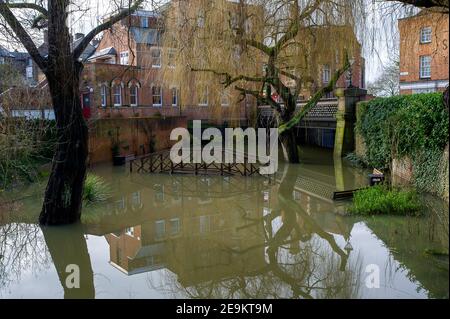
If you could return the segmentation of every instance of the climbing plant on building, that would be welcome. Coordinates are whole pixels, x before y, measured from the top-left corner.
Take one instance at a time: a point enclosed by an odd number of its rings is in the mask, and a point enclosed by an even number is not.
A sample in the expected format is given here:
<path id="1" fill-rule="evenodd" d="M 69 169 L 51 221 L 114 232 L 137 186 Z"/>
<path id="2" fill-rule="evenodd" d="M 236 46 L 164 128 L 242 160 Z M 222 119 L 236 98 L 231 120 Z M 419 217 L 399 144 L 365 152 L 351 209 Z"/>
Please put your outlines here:
<path id="1" fill-rule="evenodd" d="M 360 104 L 360 116 L 355 129 L 364 139 L 366 146 L 365 159 L 370 166 L 389 170 L 393 158 L 400 159 L 408 156 L 412 161 L 414 170 L 414 184 L 420 190 L 430 192 L 439 193 L 439 178 L 438 173 L 440 168 L 443 150 L 448 143 L 448 111 L 444 104 L 442 93 L 432 93 L 403 96 L 397 96 L 389 98 L 379 98 Z"/>

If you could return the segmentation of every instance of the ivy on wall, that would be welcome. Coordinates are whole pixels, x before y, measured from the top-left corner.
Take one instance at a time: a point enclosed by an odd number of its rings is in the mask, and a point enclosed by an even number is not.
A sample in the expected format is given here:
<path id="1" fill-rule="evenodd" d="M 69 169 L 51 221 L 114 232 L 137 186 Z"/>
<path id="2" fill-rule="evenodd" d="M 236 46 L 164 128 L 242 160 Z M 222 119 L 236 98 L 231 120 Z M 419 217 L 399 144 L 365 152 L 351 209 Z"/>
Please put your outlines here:
<path id="1" fill-rule="evenodd" d="M 384 169 L 389 169 L 393 158 L 402 158 L 407 156 L 412 160 L 414 172 L 414 182 L 417 189 L 425 191 L 439 193 L 439 175 L 442 153 L 448 142 L 448 111 L 445 106 L 442 93 L 431 93 L 400 96 L 385 98 L 378 98 L 368 102 L 361 103 L 356 128 L 357 132 L 363 137 L 366 145 L 366 152 L 364 160 L 368 166 Z"/>

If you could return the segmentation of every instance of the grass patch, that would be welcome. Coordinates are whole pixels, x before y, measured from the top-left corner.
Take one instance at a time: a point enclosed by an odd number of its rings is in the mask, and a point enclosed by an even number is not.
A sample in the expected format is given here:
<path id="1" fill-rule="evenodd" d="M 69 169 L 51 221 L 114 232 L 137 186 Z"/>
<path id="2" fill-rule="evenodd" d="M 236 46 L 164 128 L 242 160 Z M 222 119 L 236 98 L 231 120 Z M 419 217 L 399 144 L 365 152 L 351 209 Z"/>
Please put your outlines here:
<path id="1" fill-rule="evenodd" d="M 394 215 L 419 215 L 421 211 L 421 205 L 416 191 L 400 189 L 395 188 L 391 189 L 384 185 L 378 185 L 376 186 L 357 191 L 354 195 L 352 204 L 347 211 L 352 214 L 367 215 L 379 215 L 383 214 Z"/>
<path id="2" fill-rule="evenodd" d="M 111 197 L 111 193 L 110 186 L 100 177 L 92 174 L 88 174 L 86 178 L 84 187 L 83 200 L 87 203 L 94 203 L 104 201 Z"/>

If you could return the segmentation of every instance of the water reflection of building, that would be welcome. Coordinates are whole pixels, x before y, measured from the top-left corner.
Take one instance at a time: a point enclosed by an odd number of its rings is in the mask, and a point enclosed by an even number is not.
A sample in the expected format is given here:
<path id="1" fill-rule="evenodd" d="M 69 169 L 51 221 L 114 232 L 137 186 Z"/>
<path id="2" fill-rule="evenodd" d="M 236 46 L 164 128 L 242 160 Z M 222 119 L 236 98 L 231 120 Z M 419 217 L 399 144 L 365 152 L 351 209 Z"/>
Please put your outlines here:
<path id="1" fill-rule="evenodd" d="M 130 218 L 123 218 L 124 222 L 129 221 L 129 225 L 121 230 L 105 235 L 110 247 L 110 261 L 112 265 L 128 275 L 151 271 L 162 268 L 166 268 L 177 274 L 179 282 L 186 286 L 204 281 L 227 277 L 238 272 L 255 271 L 257 267 L 264 264 L 264 237 L 261 224 L 255 224 L 251 221 L 262 217 L 264 200 L 263 179 L 252 180 L 230 177 L 179 177 L 169 178 L 165 177 L 154 183 L 152 187 L 145 187 L 118 198 L 111 206 L 114 212 Z M 246 253 L 235 253 L 244 251 L 249 247 L 260 245 L 260 249 L 253 249 Z M 258 195 L 256 202 L 253 195 L 256 191 Z M 134 222 L 139 221 L 138 225 L 130 226 Z M 138 218 L 143 214 L 145 218 Z"/>
<path id="2" fill-rule="evenodd" d="M 206 177 L 153 175 L 149 184 L 147 177 L 133 175 L 131 179 L 121 182 L 114 193 L 120 194 L 107 208 L 101 222 L 101 229 L 92 228 L 99 234 L 109 233 L 106 238 L 110 246 L 110 264 L 129 275 L 165 268 L 176 274 L 179 281 L 184 287 L 211 280 L 217 280 L 241 274 L 255 273 L 265 266 L 267 231 L 264 227 L 263 218 L 279 209 L 278 196 L 279 187 L 276 181 L 262 178 L 225 177 L 215 176 Z M 307 214 L 319 219 L 325 231 L 341 235 L 347 240 L 351 230 L 351 225 L 347 225 L 335 215 L 333 204 L 297 186 L 291 192 L 291 200 L 295 200 Z M 315 231 L 298 215 L 297 220 L 302 234 L 297 234 L 299 239 L 308 240 Z M 291 243 L 293 254 L 298 250 L 295 244 Z M 269 236 L 273 236 L 278 228 L 272 228 Z M 109 218 L 108 214 L 115 214 L 114 218 Z M 285 222 L 281 216 L 281 223 Z"/>

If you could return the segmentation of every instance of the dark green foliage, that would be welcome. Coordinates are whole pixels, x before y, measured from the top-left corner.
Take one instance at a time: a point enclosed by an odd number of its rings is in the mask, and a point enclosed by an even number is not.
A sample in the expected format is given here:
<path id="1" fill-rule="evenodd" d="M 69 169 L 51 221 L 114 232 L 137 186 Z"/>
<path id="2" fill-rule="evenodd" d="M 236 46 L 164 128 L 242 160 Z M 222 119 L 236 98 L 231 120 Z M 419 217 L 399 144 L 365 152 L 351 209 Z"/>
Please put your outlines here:
<path id="1" fill-rule="evenodd" d="M 412 190 L 389 189 L 386 185 L 378 185 L 376 186 L 357 191 L 354 195 L 353 202 L 348 210 L 351 214 L 372 215 L 386 214 L 395 215 L 418 215 L 420 211 L 421 206 L 416 192 Z"/>
<path id="2" fill-rule="evenodd" d="M 407 156 L 412 159 L 415 172 L 415 185 L 421 190 L 425 191 L 438 192 L 437 185 L 439 179 L 438 175 L 440 159 L 443 150 L 448 142 L 448 111 L 443 104 L 443 95 L 439 93 L 431 93 L 383 98 L 378 98 L 360 105 L 360 117 L 357 123 L 356 129 L 364 138 L 367 148 L 365 159 L 368 165 L 381 169 L 389 169 L 392 158 L 400 158 Z"/>

